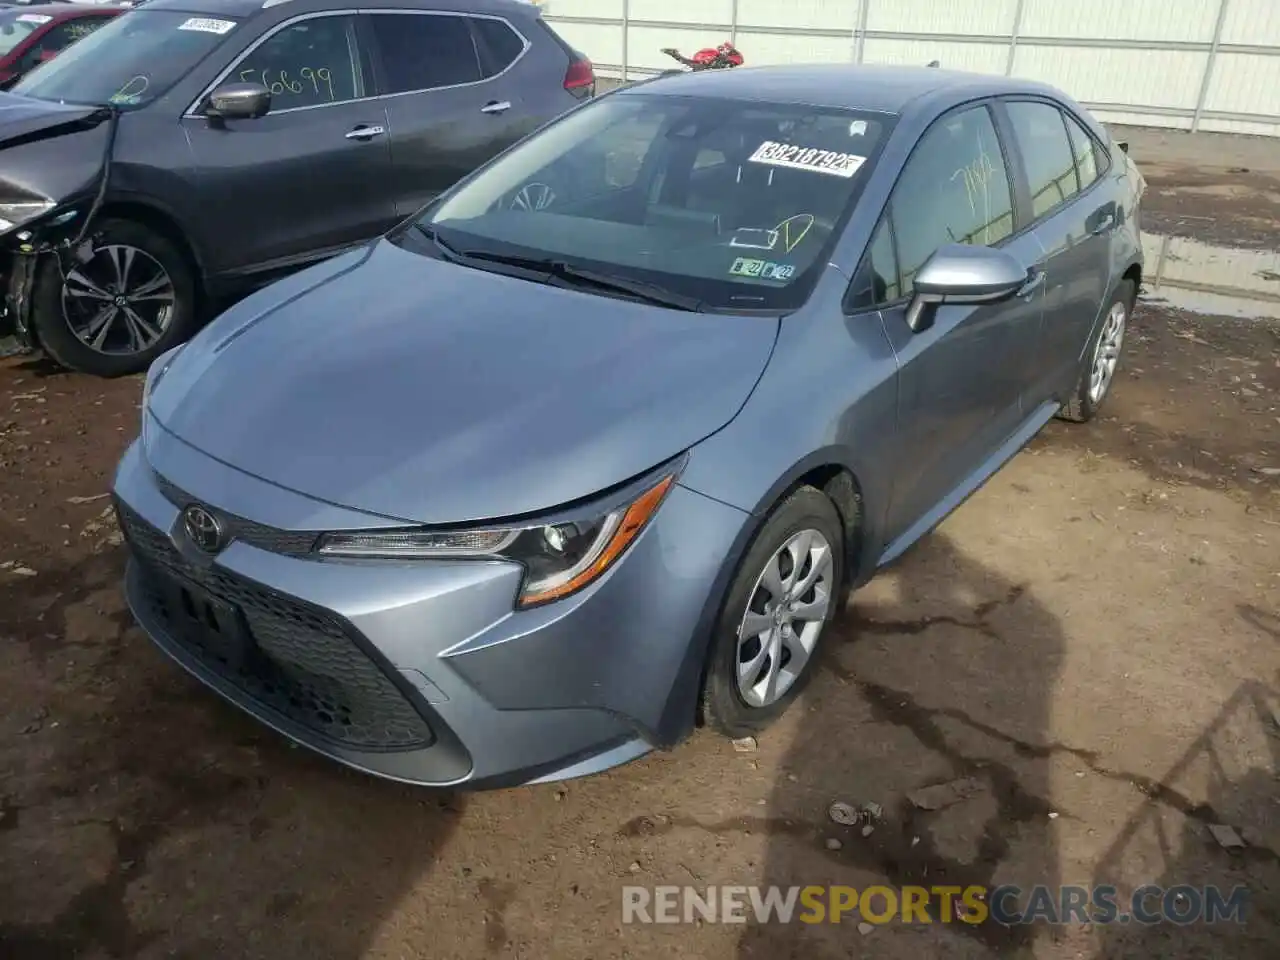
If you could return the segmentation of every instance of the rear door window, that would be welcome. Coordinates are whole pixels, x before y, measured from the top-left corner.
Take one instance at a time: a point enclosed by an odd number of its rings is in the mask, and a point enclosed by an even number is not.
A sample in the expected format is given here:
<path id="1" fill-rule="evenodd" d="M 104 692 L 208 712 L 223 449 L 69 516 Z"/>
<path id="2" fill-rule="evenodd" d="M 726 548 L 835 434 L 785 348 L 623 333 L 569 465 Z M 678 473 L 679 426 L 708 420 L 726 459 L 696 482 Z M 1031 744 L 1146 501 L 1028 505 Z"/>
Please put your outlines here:
<path id="1" fill-rule="evenodd" d="M 393 94 L 450 87 L 479 81 L 482 77 L 478 54 L 467 19 L 458 15 L 418 14 L 377 14 L 370 15 L 373 34 L 380 52 L 384 79 L 384 93 Z"/>
<path id="2" fill-rule="evenodd" d="M 1080 183 L 1081 190 L 1086 189 L 1098 179 L 1100 172 L 1095 141 L 1088 135 L 1080 124 L 1069 114 L 1064 113 Z"/>
<path id="3" fill-rule="evenodd" d="M 1032 201 L 1032 210 L 1034 218 L 1040 218 L 1077 194 L 1080 188 L 1076 172 L 1076 164 L 1063 116 L 1057 107 L 1047 103 L 1031 101 L 1013 101 L 1006 104 L 1017 142 L 1025 163 Z"/>

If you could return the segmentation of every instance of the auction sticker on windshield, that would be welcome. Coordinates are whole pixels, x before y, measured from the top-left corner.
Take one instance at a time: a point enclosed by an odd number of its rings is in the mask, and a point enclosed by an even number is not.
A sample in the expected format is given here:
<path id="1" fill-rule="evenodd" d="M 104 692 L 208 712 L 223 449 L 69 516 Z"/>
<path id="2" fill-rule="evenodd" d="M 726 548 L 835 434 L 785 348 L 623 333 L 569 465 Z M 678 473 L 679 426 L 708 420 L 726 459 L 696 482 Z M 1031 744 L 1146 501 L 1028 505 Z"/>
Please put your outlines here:
<path id="1" fill-rule="evenodd" d="M 772 141 L 764 141 L 749 158 L 750 162 L 788 168 L 805 170 L 848 178 L 853 177 L 867 159 L 858 155 L 793 144 L 788 144 Z"/>
<path id="2" fill-rule="evenodd" d="M 204 18 L 189 18 L 179 26 L 179 30 L 206 32 L 221 35 L 226 34 L 236 26 L 236 22 L 227 20 Z"/>
<path id="3" fill-rule="evenodd" d="M 796 269 L 794 265 L 756 259 L 739 257 L 735 259 L 729 270 L 730 275 L 770 280 L 783 281 L 789 280 L 794 274 Z"/>

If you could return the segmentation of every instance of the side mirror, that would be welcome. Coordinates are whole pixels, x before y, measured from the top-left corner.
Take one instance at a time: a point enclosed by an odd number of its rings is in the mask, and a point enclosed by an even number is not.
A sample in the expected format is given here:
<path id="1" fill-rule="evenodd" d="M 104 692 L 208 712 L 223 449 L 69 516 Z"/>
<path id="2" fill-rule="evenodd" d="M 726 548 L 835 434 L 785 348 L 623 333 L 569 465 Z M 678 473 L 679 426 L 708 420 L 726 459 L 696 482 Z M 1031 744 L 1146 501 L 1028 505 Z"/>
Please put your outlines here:
<path id="1" fill-rule="evenodd" d="M 1123 153 L 1128 154 L 1129 150 L 1129 145 L 1128 141 L 1117 141 L 1117 145 Z"/>
<path id="2" fill-rule="evenodd" d="M 221 86 L 214 90 L 209 99 L 206 115 L 220 119 L 256 119 L 268 114 L 271 104 L 271 94 L 265 86 L 257 83 L 233 82 Z"/>
<path id="3" fill-rule="evenodd" d="M 914 292 L 905 320 L 914 333 L 928 328 L 932 319 L 932 307 L 941 304 L 975 304 L 999 302 L 1015 295 L 1029 280 L 1029 271 L 1007 252 L 987 247 L 962 244 L 948 244 L 938 249 L 923 265 L 913 280 Z"/>

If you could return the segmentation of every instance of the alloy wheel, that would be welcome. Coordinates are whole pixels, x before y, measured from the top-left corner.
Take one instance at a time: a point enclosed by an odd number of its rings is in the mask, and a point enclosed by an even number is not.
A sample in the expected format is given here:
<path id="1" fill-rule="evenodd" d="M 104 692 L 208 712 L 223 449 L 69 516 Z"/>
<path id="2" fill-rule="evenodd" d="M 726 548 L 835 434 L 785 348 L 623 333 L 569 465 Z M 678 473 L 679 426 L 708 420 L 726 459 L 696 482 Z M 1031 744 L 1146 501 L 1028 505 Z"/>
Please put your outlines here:
<path id="1" fill-rule="evenodd" d="M 1127 308 L 1123 302 L 1116 302 L 1109 310 L 1096 346 L 1092 365 L 1089 392 L 1090 402 L 1096 406 L 1106 394 L 1112 382 L 1119 358 L 1126 330 Z"/>
<path id="2" fill-rule="evenodd" d="M 823 630 L 832 599 L 834 569 L 831 545 L 821 532 L 807 528 L 792 535 L 771 557 L 757 579 L 738 630 L 736 665 L 738 692 L 750 707 L 767 707 L 783 697 L 803 672 Z"/>
<path id="3" fill-rule="evenodd" d="M 157 259 L 142 249 L 126 244 L 105 244 L 94 248 L 90 258 L 65 272 L 62 293 L 63 315 L 74 335 L 89 348 L 104 354 L 136 354 L 148 350 L 162 338 L 174 314 L 176 291 L 170 274 Z"/>

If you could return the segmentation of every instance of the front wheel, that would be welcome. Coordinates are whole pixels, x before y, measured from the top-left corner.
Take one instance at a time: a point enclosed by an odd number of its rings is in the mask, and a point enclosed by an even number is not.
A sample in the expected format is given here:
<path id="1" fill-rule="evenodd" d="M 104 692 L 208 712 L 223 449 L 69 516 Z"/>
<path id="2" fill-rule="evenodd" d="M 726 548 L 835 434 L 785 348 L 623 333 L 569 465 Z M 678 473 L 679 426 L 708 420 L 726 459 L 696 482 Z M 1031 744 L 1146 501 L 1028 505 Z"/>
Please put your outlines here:
<path id="1" fill-rule="evenodd" d="M 784 712 L 810 679 L 823 637 L 839 606 L 843 572 L 843 527 L 835 507 L 823 493 L 811 487 L 801 487 L 775 509 L 756 536 L 738 570 L 717 623 L 703 694 L 702 709 L 704 720 L 728 737 L 743 737 L 765 729 Z"/>
<path id="2" fill-rule="evenodd" d="M 107 378 L 141 372 L 160 354 L 190 337 L 196 325 L 196 281 L 187 260 L 171 241 L 150 228 L 132 221 L 108 218 L 95 231 L 88 260 L 81 262 L 66 254 L 61 261 L 47 256 L 35 281 L 32 303 L 32 325 L 45 352 L 60 365 L 75 371 Z"/>
<path id="3" fill-rule="evenodd" d="M 1084 353 L 1076 387 L 1058 413 L 1059 418 L 1075 422 L 1088 422 L 1094 418 L 1110 390 L 1120 362 L 1125 337 L 1136 298 L 1136 288 L 1131 281 L 1126 280 L 1119 284 L 1103 313 L 1102 321 Z"/>

